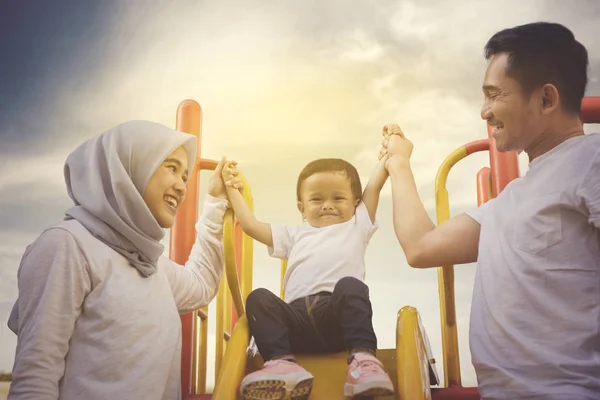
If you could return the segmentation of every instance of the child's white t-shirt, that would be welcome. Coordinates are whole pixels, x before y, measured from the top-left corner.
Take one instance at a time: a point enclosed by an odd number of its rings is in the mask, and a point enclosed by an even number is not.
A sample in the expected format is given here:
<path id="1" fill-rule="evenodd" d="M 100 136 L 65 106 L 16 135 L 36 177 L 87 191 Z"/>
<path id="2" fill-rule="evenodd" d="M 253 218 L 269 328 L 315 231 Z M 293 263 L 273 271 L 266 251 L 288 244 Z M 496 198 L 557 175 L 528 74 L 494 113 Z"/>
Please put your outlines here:
<path id="1" fill-rule="evenodd" d="M 366 205 L 361 201 L 356 208 L 354 217 L 345 222 L 320 228 L 313 227 L 308 223 L 298 226 L 271 225 L 273 246 L 268 248 L 269 255 L 273 257 L 288 260 L 287 270 L 284 277 L 283 286 L 285 293 L 285 301 L 289 303 L 296 299 L 323 291 L 333 291 L 336 283 L 343 277 L 353 277 L 363 281 L 365 277 L 365 253 L 368 242 L 378 227 L 376 223 L 372 223 Z"/>

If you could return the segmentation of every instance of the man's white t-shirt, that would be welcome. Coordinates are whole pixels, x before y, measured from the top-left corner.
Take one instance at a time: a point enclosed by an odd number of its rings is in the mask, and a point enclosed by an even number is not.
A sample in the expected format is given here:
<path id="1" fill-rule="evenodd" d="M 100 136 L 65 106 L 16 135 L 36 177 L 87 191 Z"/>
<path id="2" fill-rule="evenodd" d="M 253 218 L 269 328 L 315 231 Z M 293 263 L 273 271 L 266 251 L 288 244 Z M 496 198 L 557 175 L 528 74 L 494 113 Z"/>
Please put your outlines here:
<path id="1" fill-rule="evenodd" d="M 296 299 L 323 291 L 332 292 L 337 282 L 344 277 L 354 277 L 363 281 L 365 277 L 365 254 L 368 243 L 378 226 L 372 223 L 365 205 L 362 200 L 356 208 L 354 216 L 348 221 L 319 228 L 313 227 L 308 223 L 298 226 L 271 225 L 273 246 L 268 248 L 269 255 L 276 258 L 288 260 L 287 269 L 284 279 L 283 286 L 285 293 L 285 301 L 289 303 Z"/>
<path id="2" fill-rule="evenodd" d="M 478 378 L 480 394 L 485 399 L 522 399 L 569 400 L 600 399 L 600 134 L 590 134 L 569 139 L 547 153 L 533 160 L 526 175 L 511 182 L 496 199 L 491 200 L 468 214 L 481 225 L 478 263 L 473 296 L 470 324 L 470 343 L 472 359 Z"/>

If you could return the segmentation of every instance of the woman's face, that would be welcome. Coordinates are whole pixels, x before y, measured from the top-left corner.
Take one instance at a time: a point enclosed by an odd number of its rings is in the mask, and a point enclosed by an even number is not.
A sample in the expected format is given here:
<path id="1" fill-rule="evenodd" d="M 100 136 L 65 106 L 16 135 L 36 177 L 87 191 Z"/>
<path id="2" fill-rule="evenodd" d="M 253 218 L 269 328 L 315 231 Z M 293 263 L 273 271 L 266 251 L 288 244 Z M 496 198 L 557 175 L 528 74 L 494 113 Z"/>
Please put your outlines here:
<path id="1" fill-rule="evenodd" d="M 188 172 L 187 168 L 188 162 L 187 153 L 183 147 L 179 147 L 165 159 L 153 174 L 144 191 L 143 195 L 143 199 L 158 223 L 163 228 L 170 228 L 173 226 L 175 217 L 178 207 L 182 204 L 185 199 L 186 191 L 186 184 L 188 177 Z"/>

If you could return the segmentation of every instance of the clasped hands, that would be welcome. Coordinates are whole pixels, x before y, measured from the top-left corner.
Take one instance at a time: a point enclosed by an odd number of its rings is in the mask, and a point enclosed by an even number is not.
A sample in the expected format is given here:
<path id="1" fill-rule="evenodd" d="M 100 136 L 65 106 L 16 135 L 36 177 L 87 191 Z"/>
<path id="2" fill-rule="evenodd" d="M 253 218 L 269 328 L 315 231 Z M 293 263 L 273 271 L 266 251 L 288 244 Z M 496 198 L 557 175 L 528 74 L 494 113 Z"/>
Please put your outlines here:
<path id="1" fill-rule="evenodd" d="M 390 163 L 408 163 L 412 154 L 413 146 L 412 142 L 406 138 L 400 127 L 396 124 L 388 124 L 383 127 L 382 134 L 384 138 L 382 141 L 378 157 L 380 161 L 385 159 L 385 168 L 389 171 Z"/>
<path id="2" fill-rule="evenodd" d="M 383 127 L 382 134 L 384 138 L 381 143 L 378 159 L 385 163 L 385 169 L 389 171 L 390 165 L 394 163 L 408 163 L 413 149 L 413 144 L 405 136 L 400 127 L 396 124 L 388 124 Z M 224 199 L 228 199 L 226 188 L 236 189 L 243 193 L 244 188 L 244 184 L 237 167 L 237 162 L 233 160 L 228 160 L 223 156 L 215 169 L 209 184 L 208 193 L 213 196 Z"/>

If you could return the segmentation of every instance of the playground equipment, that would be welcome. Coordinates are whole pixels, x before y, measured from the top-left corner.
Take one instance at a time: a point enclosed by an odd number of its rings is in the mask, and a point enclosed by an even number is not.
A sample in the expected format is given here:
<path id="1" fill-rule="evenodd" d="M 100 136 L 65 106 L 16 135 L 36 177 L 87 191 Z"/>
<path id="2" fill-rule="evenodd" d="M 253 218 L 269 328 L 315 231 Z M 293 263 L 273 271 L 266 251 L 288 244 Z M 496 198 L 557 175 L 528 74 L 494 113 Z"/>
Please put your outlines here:
<path id="1" fill-rule="evenodd" d="M 238 398 L 239 385 L 244 375 L 261 367 L 261 357 L 246 357 L 249 335 L 248 326 L 244 313 L 245 300 L 252 289 L 253 240 L 244 233 L 236 222 L 232 211 L 227 211 L 225 218 L 224 233 L 225 273 L 216 300 L 216 329 L 215 386 L 213 394 L 206 394 L 207 338 L 207 307 L 182 316 L 182 399 L 187 400 L 233 400 Z M 405 306 L 398 313 L 396 336 L 396 348 L 378 350 L 378 354 L 395 385 L 397 400 L 474 400 L 480 398 L 477 389 L 462 387 L 461 380 L 454 292 L 454 265 L 438 267 L 438 287 L 440 303 L 444 380 L 442 387 L 431 388 L 440 384 L 424 328 L 421 323 L 418 311 L 414 307 Z M 450 218 L 449 197 L 445 184 L 451 168 L 462 159 L 476 152 L 489 151 L 490 166 L 482 168 L 476 175 L 478 205 L 496 197 L 512 179 L 519 177 L 517 153 L 498 153 L 488 125 L 488 138 L 475 141 L 460 147 L 449 155 L 440 166 L 435 183 L 436 206 L 438 226 Z M 176 129 L 198 136 L 198 159 L 189 179 L 187 201 L 180 207 L 171 234 L 170 256 L 173 260 L 183 265 L 186 261 L 195 239 L 194 224 L 197 219 L 199 170 L 215 170 L 216 161 L 201 158 L 201 129 L 202 111 L 198 103 L 192 100 L 185 100 L 178 107 Z M 316 377 L 310 399 L 344 399 L 343 386 L 346 368 L 346 353 L 323 355 L 299 355 L 298 361 Z M 600 97 L 585 97 L 582 103 L 581 118 L 584 123 L 600 123 Z M 253 202 L 250 187 L 245 180 L 244 199 L 252 210 Z M 281 279 L 285 275 L 286 263 L 281 263 Z"/>

